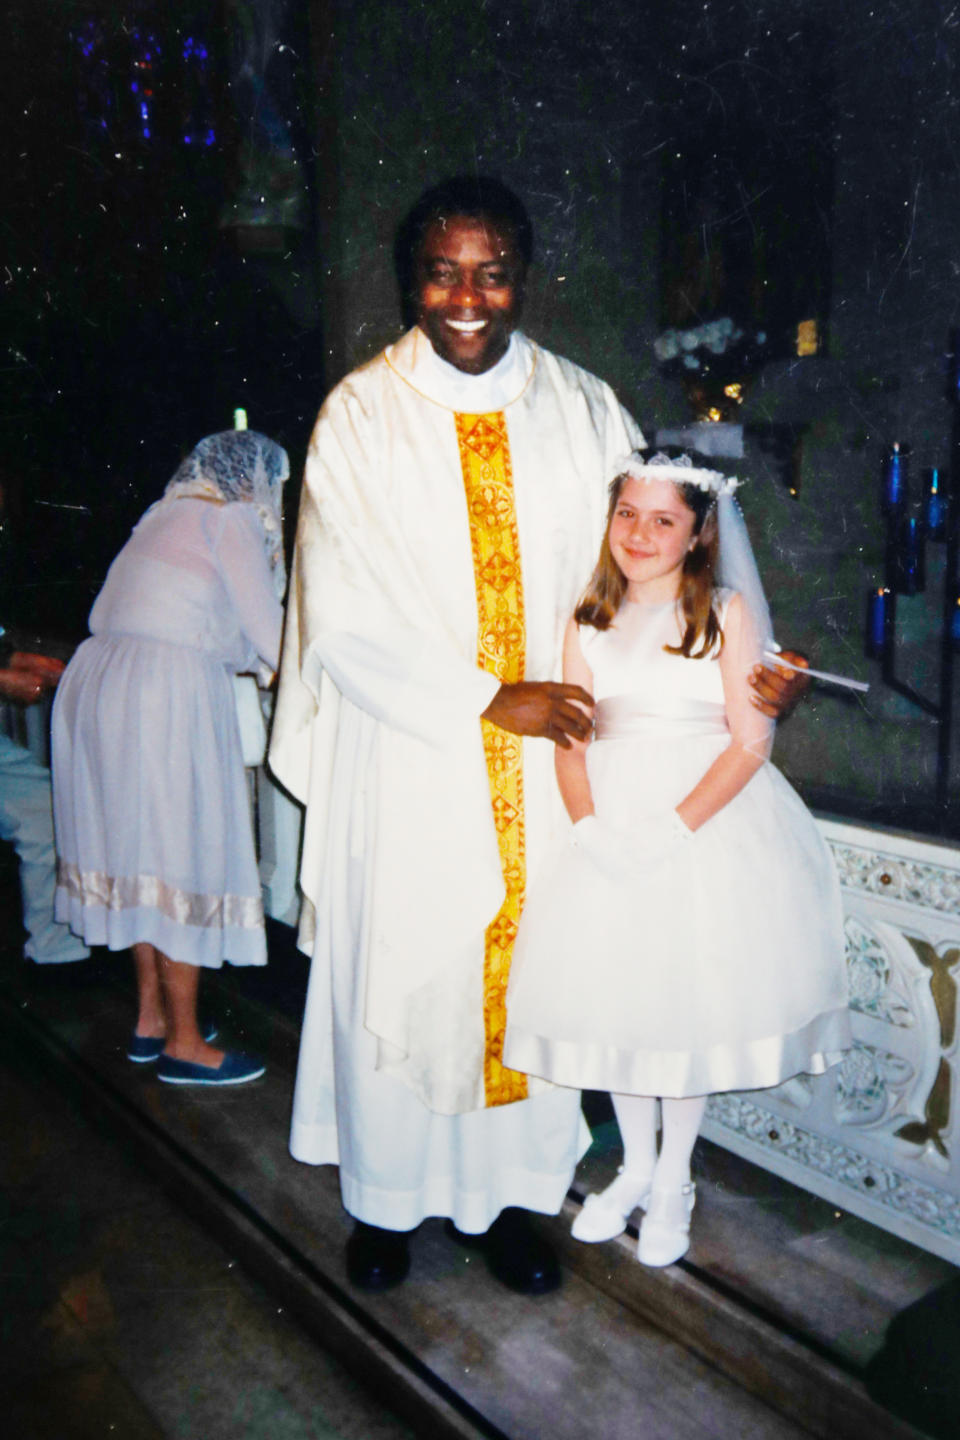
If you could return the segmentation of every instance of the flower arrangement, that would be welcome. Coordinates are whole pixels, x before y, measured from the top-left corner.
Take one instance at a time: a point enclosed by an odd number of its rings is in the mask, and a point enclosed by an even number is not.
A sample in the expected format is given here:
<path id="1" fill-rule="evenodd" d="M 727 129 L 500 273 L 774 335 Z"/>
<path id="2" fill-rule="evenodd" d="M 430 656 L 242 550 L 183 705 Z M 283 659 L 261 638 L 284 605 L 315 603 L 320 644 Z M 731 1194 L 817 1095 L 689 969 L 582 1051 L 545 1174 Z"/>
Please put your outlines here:
<path id="1" fill-rule="evenodd" d="M 667 329 L 656 338 L 653 345 L 656 358 L 667 373 L 676 373 L 684 384 L 698 420 L 732 420 L 742 402 L 746 379 L 766 362 L 767 333 L 761 330 L 750 333 L 740 328 L 731 317 L 720 317 L 695 327 Z"/>
<path id="2" fill-rule="evenodd" d="M 684 370 L 695 371 L 708 366 L 708 356 L 721 356 L 736 348 L 747 349 L 739 343 L 747 338 L 745 333 L 730 317 L 722 317 L 695 327 L 683 329 L 669 328 L 656 338 L 653 348 L 659 362 L 666 365 L 679 357 Z M 762 348 L 768 339 L 764 331 L 748 338 L 748 345 Z"/>

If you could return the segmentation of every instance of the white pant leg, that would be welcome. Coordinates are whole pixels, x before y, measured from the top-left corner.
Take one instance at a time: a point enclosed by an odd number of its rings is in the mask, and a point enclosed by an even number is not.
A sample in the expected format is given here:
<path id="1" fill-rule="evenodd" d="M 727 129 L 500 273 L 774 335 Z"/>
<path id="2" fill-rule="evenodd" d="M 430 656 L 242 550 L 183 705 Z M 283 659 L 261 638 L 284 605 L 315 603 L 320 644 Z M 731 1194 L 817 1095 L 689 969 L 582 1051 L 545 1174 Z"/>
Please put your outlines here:
<path id="1" fill-rule="evenodd" d="M 54 920 L 56 872 L 50 772 L 27 751 L 4 735 L 0 735 L 0 837 L 12 842 L 19 856 L 23 922 L 29 936 L 25 949 L 25 955 L 39 963 L 53 963 L 86 959 L 90 952 L 82 941 L 72 934 L 68 926 Z"/>

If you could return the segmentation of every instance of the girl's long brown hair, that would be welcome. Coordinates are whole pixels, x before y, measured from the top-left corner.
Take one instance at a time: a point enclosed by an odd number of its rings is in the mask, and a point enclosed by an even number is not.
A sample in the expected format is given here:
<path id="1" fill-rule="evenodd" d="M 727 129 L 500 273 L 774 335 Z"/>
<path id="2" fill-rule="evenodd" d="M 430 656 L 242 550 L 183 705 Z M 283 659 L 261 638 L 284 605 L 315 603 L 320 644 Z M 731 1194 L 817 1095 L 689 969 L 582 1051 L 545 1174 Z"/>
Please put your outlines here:
<path id="1" fill-rule="evenodd" d="M 718 654 L 723 642 L 723 634 L 714 606 L 714 575 L 717 561 L 718 537 L 714 494 L 693 484 L 672 481 L 681 500 L 694 514 L 694 535 L 698 542 L 683 561 L 678 600 L 685 627 L 680 645 L 663 647 L 669 652 L 696 659 Z M 631 476 L 625 473 L 616 477 L 611 485 L 606 528 L 597 565 L 573 616 L 577 623 L 604 631 L 610 627 L 626 593 L 627 581 L 614 560 L 609 545 L 609 529 L 624 485 Z"/>

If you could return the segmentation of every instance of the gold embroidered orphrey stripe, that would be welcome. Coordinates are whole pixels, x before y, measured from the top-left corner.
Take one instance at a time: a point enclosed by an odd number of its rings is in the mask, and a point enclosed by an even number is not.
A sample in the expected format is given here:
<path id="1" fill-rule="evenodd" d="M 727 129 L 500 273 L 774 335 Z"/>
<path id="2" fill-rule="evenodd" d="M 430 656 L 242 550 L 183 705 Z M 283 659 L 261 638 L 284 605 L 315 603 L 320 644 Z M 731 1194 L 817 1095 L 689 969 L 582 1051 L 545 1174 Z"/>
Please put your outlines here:
<path id="1" fill-rule="evenodd" d="M 139 908 L 155 909 L 177 923 L 203 928 L 224 927 L 255 930 L 263 928 L 264 920 L 261 896 L 223 895 L 189 892 L 170 885 L 157 877 L 147 875 L 112 877 L 102 872 L 82 871 L 74 864 L 58 860 L 57 883 L 71 898 L 79 901 L 83 906 L 114 911 Z"/>
<path id="2" fill-rule="evenodd" d="M 498 412 L 482 415 L 457 413 L 455 417 L 460 458 L 467 500 L 478 611 L 478 665 L 508 684 L 523 680 L 525 661 L 524 600 L 513 483 L 505 414 Z M 506 989 L 526 882 L 522 752 L 521 739 L 482 719 L 481 723 L 492 805 L 506 893 L 502 907 L 485 932 L 484 989 L 484 1091 L 488 1108 L 527 1098 L 527 1077 L 501 1065 L 506 1018 Z"/>

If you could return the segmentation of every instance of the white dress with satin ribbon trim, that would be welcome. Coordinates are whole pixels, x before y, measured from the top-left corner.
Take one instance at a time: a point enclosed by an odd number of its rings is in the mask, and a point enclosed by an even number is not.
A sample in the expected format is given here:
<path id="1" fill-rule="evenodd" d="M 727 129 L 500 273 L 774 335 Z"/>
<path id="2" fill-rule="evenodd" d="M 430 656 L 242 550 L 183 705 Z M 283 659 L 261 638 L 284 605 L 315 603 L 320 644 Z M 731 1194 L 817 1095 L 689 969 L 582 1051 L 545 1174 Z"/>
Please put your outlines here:
<path id="1" fill-rule="evenodd" d="M 654 1096 L 684 1096 L 772 1086 L 798 1072 L 820 1073 L 850 1044 L 840 891 L 832 859 L 811 815 L 777 769 L 767 762 L 726 806 L 657 864 L 619 881 L 601 873 L 581 849 L 567 839 L 528 897 L 517 940 L 508 996 L 506 1063 L 567 1085 Z M 665 653 L 662 645 L 680 640 L 673 602 L 661 607 L 626 603 L 609 631 L 580 628 L 581 648 L 593 674 L 597 710 L 596 738 L 586 754 L 597 817 L 621 832 L 676 807 L 730 742 L 720 664 Z"/>
<path id="2" fill-rule="evenodd" d="M 163 502 L 146 514 L 114 561 L 90 615 L 92 637 L 79 647 L 58 687 L 52 722 L 54 805 L 59 862 L 56 915 L 89 943 L 122 950 L 137 942 L 152 943 L 173 960 L 209 967 L 267 962 L 263 911 L 232 675 L 277 664 L 282 616 L 264 544 L 262 525 L 253 504 L 185 498 Z"/>

